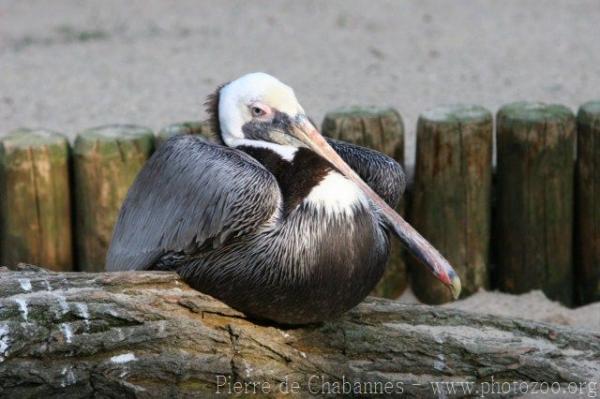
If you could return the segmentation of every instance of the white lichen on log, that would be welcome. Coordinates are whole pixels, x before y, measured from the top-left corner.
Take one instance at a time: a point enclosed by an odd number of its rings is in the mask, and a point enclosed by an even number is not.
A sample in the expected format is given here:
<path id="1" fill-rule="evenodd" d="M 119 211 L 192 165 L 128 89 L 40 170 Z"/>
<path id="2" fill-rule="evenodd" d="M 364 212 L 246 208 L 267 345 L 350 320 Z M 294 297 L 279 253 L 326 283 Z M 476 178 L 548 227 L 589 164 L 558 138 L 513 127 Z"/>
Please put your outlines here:
<path id="1" fill-rule="evenodd" d="M 298 383 L 300 396 L 310 396 L 326 385 L 343 381 L 402 384 L 405 397 L 434 397 L 430 383 L 444 381 L 488 382 L 492 380 L 522 383 L 553 382 L 565 386 L 569 383 L 598 383 L 600 379 L 600 335 L 588 331 L 522 320 L 475 314 L 442 308 L 401 304 L 387 300 L 369 299 L 337 320 L 300 328 L 284 328 L 254 322 L 220 302 L 187 287 L 175 274 L 158 272 L 118 273 L 56 273 L 0 271 L 0 397 L 193 397 L 215 396 L 220 383 L 268 383 L 272 390 L 262 396 L 277 396 L 281 382 Z M 23 314 L 15 303 L 18 298 L 26 300 L 29 322 L 23 323 Z M 32 290 L 24 295 L 19 280 L 30 279 Z M 72 305 L 66 313 L 63 302 L 57 300 L 56 291 Z M 48 292 L 44 280 L 56 290 Z"/>

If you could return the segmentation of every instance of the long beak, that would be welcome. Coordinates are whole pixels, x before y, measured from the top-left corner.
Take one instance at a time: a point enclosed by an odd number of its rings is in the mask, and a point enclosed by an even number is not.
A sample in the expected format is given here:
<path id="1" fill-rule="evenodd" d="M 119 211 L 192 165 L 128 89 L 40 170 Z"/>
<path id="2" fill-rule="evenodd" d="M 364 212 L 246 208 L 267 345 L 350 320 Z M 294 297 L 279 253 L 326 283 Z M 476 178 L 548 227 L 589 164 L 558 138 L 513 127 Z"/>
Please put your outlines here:
<path id="1" fill-rule="evenodd" d="M 446 259 L 423 237 L 362 180 L 358 174 L 337 154 L 306 116 L 300 114 L 293 120 L 292 130 L 295 137 L 304 143 L 311 149 L 329 162 L 349 179 L 356 183 L 379 209 L 381 213 L 398 238 L 404 243 L 413 256 L 420 260 L 433 274 L 437 278 L 449 288 L 453 297 L 457 299 L 461 291 L 461 283 L 459 277 Z"/>

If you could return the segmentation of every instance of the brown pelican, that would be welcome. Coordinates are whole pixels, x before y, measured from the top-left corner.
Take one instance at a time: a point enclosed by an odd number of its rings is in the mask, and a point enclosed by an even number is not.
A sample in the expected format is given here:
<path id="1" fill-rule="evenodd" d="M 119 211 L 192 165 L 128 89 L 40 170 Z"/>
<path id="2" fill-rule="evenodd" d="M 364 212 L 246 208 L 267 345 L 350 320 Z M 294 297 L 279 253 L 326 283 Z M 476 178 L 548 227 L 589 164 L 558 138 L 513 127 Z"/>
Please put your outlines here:
<path id="1" fill-rule="evenodd" d="M 460 291 L 460 280 L 448 262 L 417 232 L 393 210 L 404 189 L 405 177 L 401 167 L 391 158 L 372 150 L 324 138 L 306 115 L 292 89 L 273 77 L 263 73 L 251 73 L 220 87 L 208 102 L 219 144 L 212 144 L 196 136 L 176 136 L 164 143 L 146 163 L 133 184 L 121 209 L 107 258 L 107 270 L 175 270 L 194 288 L 217 298 L 252 317 L 288 324 L 299 324 L 327 320 L 355 306 L 366 297 L 381 277 L 388 257 L 389 233 L 393 233 L 457 296 Z"/>

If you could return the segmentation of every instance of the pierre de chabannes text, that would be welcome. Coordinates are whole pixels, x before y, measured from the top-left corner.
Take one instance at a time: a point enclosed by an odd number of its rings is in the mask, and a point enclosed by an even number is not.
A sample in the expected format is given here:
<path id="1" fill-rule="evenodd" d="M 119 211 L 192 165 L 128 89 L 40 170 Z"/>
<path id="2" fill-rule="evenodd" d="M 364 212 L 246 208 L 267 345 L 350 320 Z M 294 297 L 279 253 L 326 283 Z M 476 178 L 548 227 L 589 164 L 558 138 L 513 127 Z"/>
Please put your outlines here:
<path id="1" fill-rule="evenodd" d="M 408 390 L 429 390 L 435 394 L 442 395 L 452 394 L 475 395 L 482 397 L 493 395 L 513 393 L 546 395 L 551 394 L 561 394 L 584 395 L 591 398 L 597 398 L 597 382 L 592 382 L 549 382 L 497 381 L 492 377 L 490 381 L 479 382 L 467 381 L 432 381 L 428 383 L 415 383 L 400 381 L 358 381 L 349 379 L 344 376 L 339 380 L 332 381 L 325 375 L 312 375 L 308 377 L 307 383 L 303 384 L 286 376 L 277 383 L 265 381 L 237 381 L 226 375 L 217 375 L 215 393 L 224 395 L 241 394 L 249 395 L 256 394 L 294 394 L 305 392 L 316 395 L 347 394 L 376 395 L 401 395 Z"/>

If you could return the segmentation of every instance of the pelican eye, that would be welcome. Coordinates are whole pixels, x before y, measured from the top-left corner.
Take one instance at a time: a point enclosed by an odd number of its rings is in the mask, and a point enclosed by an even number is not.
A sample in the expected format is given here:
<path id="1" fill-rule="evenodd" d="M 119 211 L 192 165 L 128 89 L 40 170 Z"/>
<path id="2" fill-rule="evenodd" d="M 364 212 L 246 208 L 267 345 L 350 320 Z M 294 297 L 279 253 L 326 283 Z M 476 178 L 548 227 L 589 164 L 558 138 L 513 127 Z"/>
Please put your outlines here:
<path id="1" fill-rule="evenodd" d="M 266 112 L 261 108 L 256 106 L 252 106 L 251 108 L 251 112 L 253 117 L 260 117 L 266 115 Z"/>

